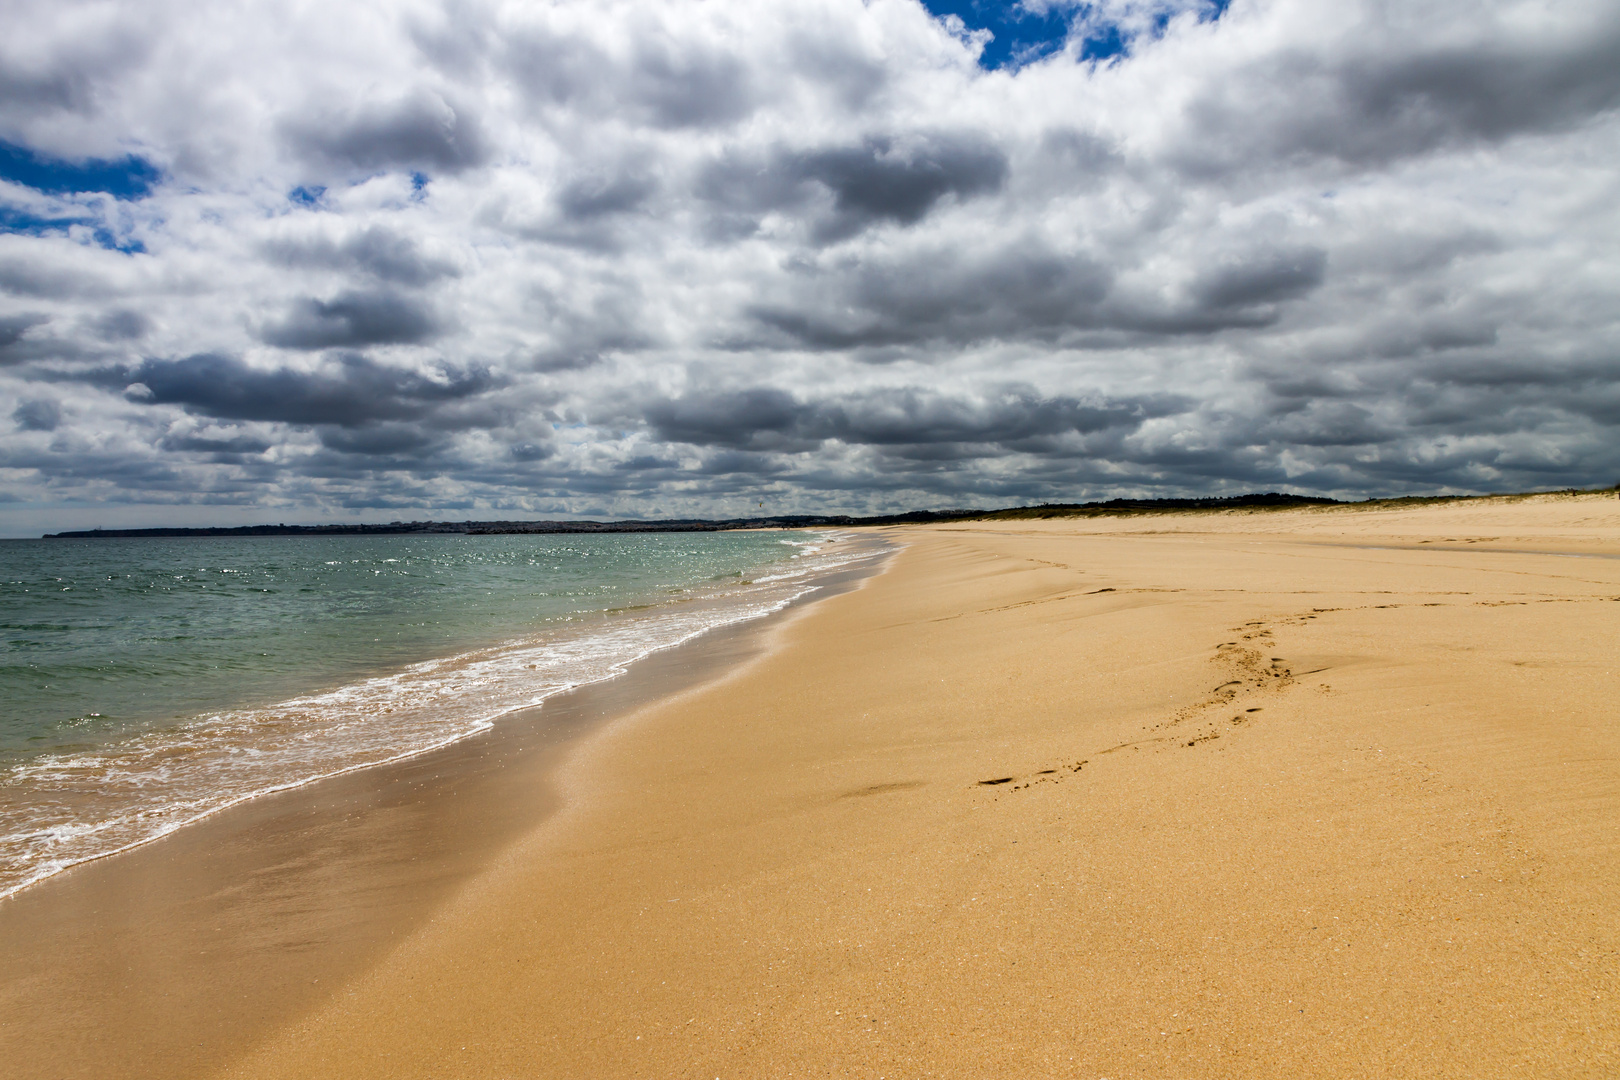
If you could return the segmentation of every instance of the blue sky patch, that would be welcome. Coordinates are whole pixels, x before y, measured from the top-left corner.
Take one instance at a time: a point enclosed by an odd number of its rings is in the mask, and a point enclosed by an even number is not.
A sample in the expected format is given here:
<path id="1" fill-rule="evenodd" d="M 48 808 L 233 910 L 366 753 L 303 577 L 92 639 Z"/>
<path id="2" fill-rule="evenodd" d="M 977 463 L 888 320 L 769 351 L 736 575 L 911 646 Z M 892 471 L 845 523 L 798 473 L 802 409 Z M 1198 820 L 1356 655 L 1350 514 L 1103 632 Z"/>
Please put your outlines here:
<path id="1" fill-rule="evenodd" d="M 955 14 L 969 30 L 988 29 L 994 36 L 980 54 L 980 65 L 990 70 L 1023 64 L 1060 50 L 1067 39 L 1073 10 L 1053 5 L 1043 15 L 1030 12 L 1017 3 L 1004 0 L 923 0 L 924 7 L 938 19 Z"/>
<path id="2" fill-rule="evenodd" d="M 1080 59 L 1084 61 L 1103 60 L 1116 56 L 1123 55 L 1128 52 L 1129 40 L 1118 26 L 1107 25 L 1089 33 L 1080 48 Z"/>
<path id="3" fill-rule="evenodd" d="M 145 253 L 147 249 L 140 240 L 126 236 L 120 236 L 104 223 L 97 223 L 85 216 L 44 216 L 10 206 L 0 205 L 0 233 L 39 236 L 54 234 L 66 234 L 73 226 L 86 226 L 90 228 L 92 241 L 102 248 L 128 254 Z"/>
<path id="4" fill-rule="evenodd" d="M 297 186 L 288 193 L 289 200 L 295 204 L 309 208 L 318 207 L 327 190 L 324 185 Z"/>
<path id="5" fill-rule="evenodd" d="M 925 8 L 938 19 L 956 15 L 968 30 L 989 30 L 994 36 L 980 54 L 980 65 L 989 70 L 1021 66 L 1064 49 L 1076 20 L 1084 20 L 1094 12 L 1091 4 L 1052 1 L 1042 13 L 1029 10 L 1016 0 L 921 0 Z M 1131 38 L 1120 26 L 1095 21 L 1085 29 L 1077 54 L 1082 61 L 1106 60 L 1129 53 Z M 1206 0 L 1199 15 L 1204 22 L 1220 18 L 1231 0 Z M 1163 33 L 1172 13 L 1167 9 L 1155 14 L 1150 31 L 1156 37 Z"/>
<path id="6" fill-rule="evenodd" d="M 125 236 L 121 237 L 107 228 L 98 226 L 93 230 L 92 235 L 95 243 L 102 248 L 126 254 L 145 254 L 147 250 L 143 242 L 136 238 Z"/>
<path id="7" fill-rule="evenodd" d="M 106 193 L 121 201 L 145 198 L 161 177 L 161 172 L 151 163 L 132 155 L 119 159 L 90 159 L 80 162 L 72 162 L 39 154 L 23 146 L 0 140 L 0 178 L 49 194 Z"/>
<path id="8" fill-rule="evenodd" d="M 84 219 L 80 217 L 46 217 L 30 213 L 11 206 L 0 205 L 0 232 L 38 236 L 51 232 L 61 232 L 77 224 L 85 224 Z"/>

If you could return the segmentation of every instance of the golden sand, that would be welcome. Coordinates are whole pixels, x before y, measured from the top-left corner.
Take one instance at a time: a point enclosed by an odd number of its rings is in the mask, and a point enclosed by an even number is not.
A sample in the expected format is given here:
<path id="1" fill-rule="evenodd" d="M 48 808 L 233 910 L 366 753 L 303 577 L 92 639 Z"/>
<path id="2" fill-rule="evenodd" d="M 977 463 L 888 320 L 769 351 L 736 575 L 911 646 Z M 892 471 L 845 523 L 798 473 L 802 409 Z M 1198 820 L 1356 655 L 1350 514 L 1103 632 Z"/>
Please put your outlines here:
<path id="1" fill-rule="evenodd" d="M 897 531 L 904 548 L 885 573 L 778 626 L 771 651 L 722 679 L 629 715 L 583 745 L 564 769 L 566 810 L 513 846 L 379 964 L 226 1070 L 233 1077 L 1320 1077 L 1620 1076 L 1620 500 L 1549 495 L 1392 510 L 1355 508 L 967 524 Z"/>

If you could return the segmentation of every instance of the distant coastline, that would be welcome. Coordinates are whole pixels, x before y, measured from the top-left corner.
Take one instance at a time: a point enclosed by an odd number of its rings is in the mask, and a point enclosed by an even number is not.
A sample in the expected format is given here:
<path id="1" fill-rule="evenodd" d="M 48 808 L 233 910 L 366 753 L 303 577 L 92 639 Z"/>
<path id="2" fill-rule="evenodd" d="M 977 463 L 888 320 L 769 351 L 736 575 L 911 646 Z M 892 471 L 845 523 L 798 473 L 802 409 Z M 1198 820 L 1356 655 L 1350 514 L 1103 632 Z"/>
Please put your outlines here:
<path id="1" fill-rule="evenodd" d="M 229 527 L 172 527 L 77 530 L 43 534 L 42 539 L 103 539 L 126 538 L 441 534 L 464 535 L 676 532 L 709 532 L 755 529 L 837 528 L 929 524 L 974 520 L 1006 520 L 1232 510 L 1285 510 L 1316 506 L 1405 507 L 1494 498 L 1527 498 L 1537 495 L 1588 494 L 1620 490 L 1618 484 L 1614 488 L 1578 489 L 1475 495 L 1408 496 L 1357 501 L 1275 492 L 1200 498 L 1116 499 L 1078 503 L 1052 503 L 997 509 L 953 509 L 866 516 L 840 515 L 777 515 L 728 519 L 683 518 L 679 519 L 609 521 L 581 520 L 509 520 L 446 522 L 422 521 L 360 524 L 288 525 L 284 524 Z"/>
<path id="2" fill-rule="evenodd" d="M 1084 514 L 1256 508 L 1290 508 L 1314 505 L 1344 505 L 1343 500 L 1272 492 L 1213 498 L 1120 499 L 1083 503 L 1049 504 L 993 510 L 957 509 L 870 516 L 830 515 L 780 515 L 730 519 L 677 519 L 604 522 L 589 520 L 414 522 L 397 521 L 384 524 L 260 525 L 234 527 L 171 527 L 75 530 L 44 534 L 43 539 L 69 539 L 320 535 L 457 534 L 461 535 L 656 532 L 702 532 L 750 529 L 789 529 L 923 524 L 975 519 Z"/>

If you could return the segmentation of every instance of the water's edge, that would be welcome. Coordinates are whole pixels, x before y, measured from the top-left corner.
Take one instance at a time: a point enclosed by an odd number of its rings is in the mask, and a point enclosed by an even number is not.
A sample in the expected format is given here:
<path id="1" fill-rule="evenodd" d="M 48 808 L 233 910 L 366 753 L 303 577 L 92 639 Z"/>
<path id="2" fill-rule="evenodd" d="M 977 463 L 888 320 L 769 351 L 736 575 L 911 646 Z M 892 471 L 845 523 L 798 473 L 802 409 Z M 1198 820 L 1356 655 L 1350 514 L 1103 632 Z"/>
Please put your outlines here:
<path id="1" fill-rule="evenodd" d="M 819 557 L 826 544 L 806 545 L 812 558 L 800 567 L 762 566 L 768 572 L 743 585 L 638 614 L 605 612 L 569 636 L 514 641 L 416 663 L 396 672 L 259 708 L 231 711 L 68 757 L 47 756 L 9 770 L 0 810 L 0 903 L 68 869 L 134 850 L 238 805 L 344 775 L 413 758 L 465 740 L 579 686 L 616 678 L 645 658 L 730 624 L 769 616 L 813 589 L 822 575 L 844 564 L 847 545 Z"/>
<path id="2" fill-rule="evenodd" d="M 562 806 L 553 778 L 573 747 L 620 716 L 711 680 L 763 652 L 768 634 L 789 611 L 853 589 L 886 566 L 896 548 L 873 536 L 882 554 L 851 569 L 833 572 L 772 617 L 731 624 L 637 661 L 623 675 L 572 690 L 451 746 L 246 802 L 115 858 L 80 865 L 0 903 L 0 1051 L 12 1076 L 145 1076 L 161 1061 L 166 1076 L 211 1075 L 262 1036 L 317 1008 L 350 977 L 367 969 L 510 845 L 541 825 Z"/>

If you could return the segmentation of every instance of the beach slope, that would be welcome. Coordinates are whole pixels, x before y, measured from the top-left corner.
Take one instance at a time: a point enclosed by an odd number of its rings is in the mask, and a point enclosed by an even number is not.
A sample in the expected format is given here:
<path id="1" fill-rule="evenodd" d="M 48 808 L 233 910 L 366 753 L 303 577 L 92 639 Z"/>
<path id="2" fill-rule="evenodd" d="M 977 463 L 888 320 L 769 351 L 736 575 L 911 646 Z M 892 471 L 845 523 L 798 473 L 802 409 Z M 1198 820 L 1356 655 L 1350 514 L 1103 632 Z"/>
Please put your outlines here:
<path id="1" fill-rule="evenodd" d="M 566 810 L 513 846 L 383 962 L 228 1068 L 230 1077 L 723 1077 L 812 1076 L 1337 1077 L 1613 1076 L 1620 1071 L 1620 683 L 1620 500 L 1550 496 L 1415 507 L 1036 520 L 894 530 L 903 548 L 886 572 L 783 623 L 769 652 L 720 680 L 629 715 L 581 747 L 564 771 Z"/>

